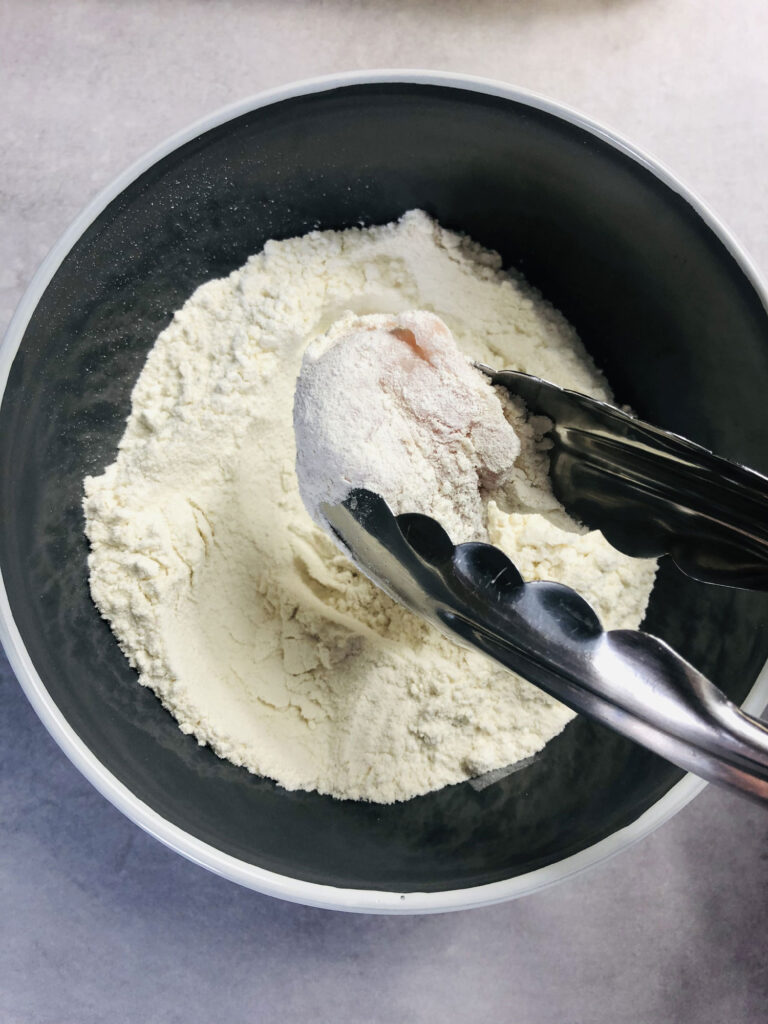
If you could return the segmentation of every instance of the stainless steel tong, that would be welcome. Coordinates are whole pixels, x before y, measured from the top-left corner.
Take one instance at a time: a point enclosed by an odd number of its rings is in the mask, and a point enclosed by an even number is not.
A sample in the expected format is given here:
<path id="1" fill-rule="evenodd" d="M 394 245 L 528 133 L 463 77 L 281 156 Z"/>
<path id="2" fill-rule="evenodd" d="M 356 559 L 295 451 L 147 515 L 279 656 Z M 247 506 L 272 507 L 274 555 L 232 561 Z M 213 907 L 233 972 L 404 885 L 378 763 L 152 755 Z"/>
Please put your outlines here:
<path id="1" fill-rule="evenodd" d="M 395 516 L 379 494 L 356 489 L 341 504 L 322 507 L 329 527 L 360 569 L 394 598 L 426 618 L 453 639 L 479 650 L 532 682 L 573 709 L 589 715 L 690 772 L 768 801 L 768 726 L 740 710 L 718 689 L 660 638 L 635 630 L 604 631 L 593 608 L 574 590 L 553 582 L 525 582 L 508 557 L 489 543 L 453 544 L 438 522 L 417 512 Z M 629 555 L 648 557 L 669 553 L 681 569 L 700 581 L 768 590 L 768 479 L 608 405 L 523 374 L 480 367 L 493 381 L 524 400 L 529 409 L 553 420 L 550 474 L 556 496 L 574 517 L 605 534 L 610 543 Z"/>
<path id="2" fill-rule="evenodd" d="M 768 590 L 768 479 L 760 473 L 727 460 L 686 439 L 642 421 L 613 406 L 516 371 L 496 371 L 478 364 L 494 384 L 502 386 L 512 395 L 523 400 L 529 411 L 552 419 L 550 477 L 555 495 L 571 516 L 592 529 L 600 530 L 612 545 L 629 556 L 652 557 L 668 553 L 682 571 L 697 580 L 739 588 Z"/>

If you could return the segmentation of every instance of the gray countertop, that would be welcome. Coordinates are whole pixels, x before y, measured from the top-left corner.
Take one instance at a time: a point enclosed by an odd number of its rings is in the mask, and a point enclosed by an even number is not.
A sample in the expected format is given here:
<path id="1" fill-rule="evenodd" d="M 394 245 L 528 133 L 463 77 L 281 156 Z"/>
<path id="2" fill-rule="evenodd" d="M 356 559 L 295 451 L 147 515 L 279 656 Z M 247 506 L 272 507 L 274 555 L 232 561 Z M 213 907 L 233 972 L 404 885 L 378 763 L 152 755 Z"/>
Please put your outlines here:
<path id="1" fill-rule="evenodd" d="M 181 859 L 127 821 L 76 772 L 40 725 L 0 654 L 0 1021 L 15 1024 L 144 1021 L 374 1022 L 501 1021 L 517 1024 L 754 1024 L 765 1020 L 768 995 L 768 817 L 764 810 L 711 788 L 653 836 L 599 868 L 538 895 L 484 910 L 430 917 L 384 918 L 347 915 L 286 904 L 237 887 Z M 0 328 L 4 327 L 37 263 L 84 203 L 142 151 L 216 107 L 293 79 L 354 68 L 429 67 L 497 77 L 549 95 L 609 124 L 669 164 L 722 215 L 764 272 L 768 272 L 768 63 L 768 7 L 763 0 L 441 0 L 316 0 L 139 0 L 122 6 L 101 0 L 6 0 L 0 7 L 0 139 L 2 143 L 0 262 Z"/>

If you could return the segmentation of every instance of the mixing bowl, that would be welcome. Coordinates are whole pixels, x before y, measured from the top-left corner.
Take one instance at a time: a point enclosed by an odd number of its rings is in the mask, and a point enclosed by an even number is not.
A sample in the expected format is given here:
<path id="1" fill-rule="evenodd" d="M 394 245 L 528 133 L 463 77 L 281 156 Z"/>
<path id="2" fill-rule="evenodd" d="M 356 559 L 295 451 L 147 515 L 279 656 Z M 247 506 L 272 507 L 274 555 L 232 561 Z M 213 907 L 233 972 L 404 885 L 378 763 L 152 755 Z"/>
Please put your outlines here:
<path id="1" fill-rule="evenodd" d="M 40 717 L 70 758 L 103 794 L 143 828 L 187 857 L 247 886 L 292 900 L 343 909 L 409 912 L 467 908 L 530 892 L 598 861 L 644 835 L 684 805 L 702 785 L 658 758 L 585 719 L 574 720 L 533 762 L 483 790 L 466 783 L 392 806 L 339 801 L 313 793 L 291 792 L 220 759 L 182 733 L 151 692 L 141 688 L 89 596 L 81 504 L 82 478 L 112 462 L 129 408 L 130 392 L 155 337 L 198 284 L 234 270 L 271 238 L 390 221 L 414 206 L 502 253 L 505 264 L 522 271 L 573 323 L 621 400 L 649 420 L 768 473 L 768 325 L 766 293 L 749 261 L 710 213 L 666 171 L 619 138 L 570 111 L 501 84 L 441 74 L 397 72 L 341 76 L 284 88 L 232 107 L 170 140 L 125 173 L 79 217 L 43 264 L 18 309 L 2 351 L 3 398 L 0 415 L 2 638 L 14 670 Z M 768 653 L 768 596 L 700 585 L 663 563 L 644 626 L 672 644 L 736 701 L 759 713 L 768 693 L 765 676 L 755 682 Z"/>

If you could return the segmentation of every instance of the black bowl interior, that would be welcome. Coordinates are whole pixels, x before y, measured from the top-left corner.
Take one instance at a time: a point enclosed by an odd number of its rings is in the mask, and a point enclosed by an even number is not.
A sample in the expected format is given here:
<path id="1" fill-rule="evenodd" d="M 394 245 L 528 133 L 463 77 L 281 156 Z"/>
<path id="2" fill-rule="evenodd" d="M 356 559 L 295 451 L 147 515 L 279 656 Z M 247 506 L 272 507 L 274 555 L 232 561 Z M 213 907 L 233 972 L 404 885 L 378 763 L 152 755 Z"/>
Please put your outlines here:
<path id="1" fill-rule="evenodd" d="M 290 792 L 219 759 L 180 731 L 152 694 L 140 687 L 88 594 L 81 500 L 82 478 L 111 462 L 129 410 L 130 391 L 156 335 L 199 283 L 233 270 L 268 240 L 325 228 L 387 222 L 416 206 L 496 249 L 569 317 L 616 389 L 642 416 L 768 472 L 768 320 L 758 297 L 735 260 L 687 202 L 633 160 L 579 127 L 525 105 L 460 89 L 408 84 L 353 85 L 285 101 L 245 114 L 192 140 L 161 160 L 112 201 L 68 254 L 35 311 L 16 358 L 0 412 L 1 566 L 15 620 L 42 681 L 73 728 L 108 770 L 171 823 L 240 859 L 293 877 L 332 885 L 414 892 L 467 887 L 515 876 L 575 853 L 633 821 L 682 776 L 676 768 L 585 719 L 572 723 L 533 763 L 479 793 L 465 783 L 393 807 L 337 801 L 312 793 Z M 744 699 L 768 653 L 768 597 L 696 584 L 664 564 L 645 626 L 670 642 L 736 700 Z"/>

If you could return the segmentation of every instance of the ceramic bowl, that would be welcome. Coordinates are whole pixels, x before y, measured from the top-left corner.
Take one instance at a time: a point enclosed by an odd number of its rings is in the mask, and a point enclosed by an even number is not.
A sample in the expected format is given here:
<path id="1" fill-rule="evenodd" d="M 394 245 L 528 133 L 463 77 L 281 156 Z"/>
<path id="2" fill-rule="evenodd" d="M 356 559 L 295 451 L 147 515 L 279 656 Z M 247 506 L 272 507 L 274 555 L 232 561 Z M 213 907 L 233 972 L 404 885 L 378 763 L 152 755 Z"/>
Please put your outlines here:
<path id="1" fill-rule="evenodd" d="M 269 239 L 390 221 L 416 206 L 502 254 L 505 264 L 522 272 L 569 318 L 622 401 L 647 419 L 765 472 L 768 468 L 768 322 L 765 290 L 750 262 L 714 216 L 666 170 L 607 130 L 560 106 L 500 84 L 443 74 L 398 72 L 347 75 L 285 87 L 216 114 L 163 144 L 118 179 L 73 224 L 40 269 L 21 303 L 2 350 L 0 429 L 2 639 L 17 676 L 43 721 L 70 758 L 101 792 L 141 827 L 189 858 L 246 886 L 299 902 L 359 911 L 420 912 L 473 907 L 534 891 L 624 848 L 668 818 L 700 789 L 700 781 L 580 716 L 529 765 L 482 791 L 465 782 L 392 807 L 341 801 L 313 793 L 291 792 L 234 766 L 183 735 L 152 693 L 141 687 L 89 597 L 81 499 L 83 477 L 111 463 L 129 410 L 130 392 L 158 332 L 200 283 L 235 270 Z M 699 585 L 663 563 L 644 627 L 670 642 L 736 701 L 761 712 L 768 690 L 759 674 L 768 653 L 768 596 Z"/>

